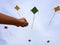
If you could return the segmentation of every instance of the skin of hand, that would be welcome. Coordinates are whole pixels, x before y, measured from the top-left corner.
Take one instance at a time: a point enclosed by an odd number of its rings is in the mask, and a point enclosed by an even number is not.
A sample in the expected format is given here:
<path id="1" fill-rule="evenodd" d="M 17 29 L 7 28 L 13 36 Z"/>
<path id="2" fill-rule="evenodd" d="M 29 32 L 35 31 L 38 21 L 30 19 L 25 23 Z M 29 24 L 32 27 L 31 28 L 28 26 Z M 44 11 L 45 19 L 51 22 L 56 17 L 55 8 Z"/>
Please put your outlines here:
<path id="1" fill-rule="evenodd" d="M 18 19 L 19 23 L 17 26 L 17 27 L 22 26 L 20 27 L 24 27 L 28 26 L 28 23 L 26 19 L 24 18 L 20 18 L 22 19 Z"/>
<path id="2" fill-rule="evenodd" d="M 0 24 L 4 24 L 13 25 L 19 27 L 19 26 L 24 27 L 28 26 L 28 23 L 26 19 L 24 18 L 17 19 L 13 17 L 9 16 L 5 15 L 7 14 L 0 13 Z"/>

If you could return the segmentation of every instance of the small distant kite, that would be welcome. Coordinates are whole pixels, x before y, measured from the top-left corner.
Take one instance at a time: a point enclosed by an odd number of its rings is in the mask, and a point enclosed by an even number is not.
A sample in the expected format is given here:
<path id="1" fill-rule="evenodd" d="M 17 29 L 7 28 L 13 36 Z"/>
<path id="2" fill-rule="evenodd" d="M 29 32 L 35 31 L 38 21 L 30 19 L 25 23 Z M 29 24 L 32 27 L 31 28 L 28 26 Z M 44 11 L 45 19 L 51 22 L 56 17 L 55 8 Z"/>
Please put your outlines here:
<path id="1" fill-rule="evenodd" d="M 5 26 L 4 25 L 4 29 L 7 29 L 9 27 Z"/>
<path id="2" fill-rule="evenodd" d="M 34 14 L 33 19 L 32 27 L 30 28 L 32 28 L 34 23 L 35 17 L 35 15 L 38 11 L 39 10 L 35 7 L 34 6 L 31 10 L 32 13 Z"/>
<path id="3" fill-rule="evenodd" d="M 16 4 L 15 8 L 17 11 L 21 8 L 17 5 Z"/>
<path id="4" fill-rule="evenodd" d="M 18 12 L 20 8 L 17 4 L 14 8 L 17 12 L 20 17 L 20 14 Z"/>
<path id="5" fill-rule="evenodd" d="M 50 40 L 48 40 L 47 43 L 50 43 Z"/>
<path id="6" fill-rule="evenodd" d="M 31 42 L 30 38 L 28 41 Z"/>
<path id="7" fill-rule="evenodd" d="M 55 12 L 50 21 L 49 24 L 51 23 L 54 17 L 56 12 L 60 11 L 60 6 L 58 6 L 54 8 L 54 10 Z"/>
<path id="8" fill-rule="evenodd" d="M 22 14 L 25 14 L 17 4 L 14 8 L 17 12 L 19 16 L 21 16 L 18 11 L 20 11 L 18 10 L 22 11 Z"/>
<path id="9" fill-rule="evenodd" d="M 60 11 L 60 6 L 58 6 L 54 8 L 55 12 Z"/>
<path id="10" fill-rule="evenodd" d="M 30 45 L 31 45 L 31 39 L 28 40 L 29 44 Z"/>
<path id="11" fill-rule="evenodd" d="M 7 25 L 5 25 L 4 28 L 7 32 L 8 31 L 11 36 L 12 33 L 7 29 L 9 29 Z"/>

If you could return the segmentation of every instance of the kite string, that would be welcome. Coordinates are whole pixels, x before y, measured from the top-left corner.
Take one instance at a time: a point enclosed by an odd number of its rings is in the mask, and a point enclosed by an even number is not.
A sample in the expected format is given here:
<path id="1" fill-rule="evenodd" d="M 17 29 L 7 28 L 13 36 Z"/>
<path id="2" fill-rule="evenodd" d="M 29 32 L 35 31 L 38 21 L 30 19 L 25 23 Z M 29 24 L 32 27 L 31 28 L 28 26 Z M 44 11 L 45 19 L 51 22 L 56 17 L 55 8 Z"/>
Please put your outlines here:
<path id="1" fill-rule="evenodd" d="M 29 45 L 31 44 L 29 41 Z"/>
<path id="2" fill-rule="evenodd" d="M 50 20 L 49 24 L 51 24 L 52 21 L 55 15 L 55 12 Z"/>
<path id="3" fill-rule="evenodd" d="M 25 14 L 21 9 L 20 11 L 22 12 L 21 16 L 19 12 L 17 12 L 20 17 L 24 14 L 25 16 Z"/>
<path id="4" fill-rule="evenodd" d="M 33 17 L 33 20 L 31 28 L 32 29 L 34 24 L 35 18 L 35 14 Z"/>
<path id="5" fill-rule="evenodd" d="M 21 10 L 22 11 L 22 15 L 23 15 L 27 14 L 25 12 Z"/>
<path id="6" fill-rule="evenodd" d="M 16 13 L 20 16 L 19 17 L 21 16 L 18 12 Z"/>
<path id="7" fill-rule="evenodd" d="M 16 12 L 19 16 L 20 17 L 21 16 L 17 10 Z"/>

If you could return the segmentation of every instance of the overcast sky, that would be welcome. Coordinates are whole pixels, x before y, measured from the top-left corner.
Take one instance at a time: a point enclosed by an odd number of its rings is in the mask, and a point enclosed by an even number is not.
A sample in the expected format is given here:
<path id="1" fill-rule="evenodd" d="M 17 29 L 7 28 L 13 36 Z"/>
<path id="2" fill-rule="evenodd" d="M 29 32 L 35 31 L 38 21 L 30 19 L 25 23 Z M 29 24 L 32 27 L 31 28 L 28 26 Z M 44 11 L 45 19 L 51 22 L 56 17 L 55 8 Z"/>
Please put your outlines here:
<path id="1" fill-rule="evenodd" d="M 11 16 L 18 19 L 23 17 L 26 18 L 29 23 L 30 24 L 26 27 L 25 28 L 13 26 L 14 25 L 8 25 L 0 24 L 0 45 L 60 45 L 60 11 L 56 12 L 54 10 L 55 7 L 59 5 L 60 5 L 59 2 L 59 0 L 0 0 L 0 12 L 9 15 L 7 16 Z M 31 11 L 31 9 L 35 6 L 38 10 L 39 11 L 35 14 L 35 18 L 34 25 L 32 29 L 31 28 L 33 21 L 33 17 L 34 15 Z M 20 10 L 18 11 L 17 12 L 14 8 L 17 4 L 20 8 Z M 50 25 L 48 25 L 51 18 L 54 14 L 55 12 L 55 15 Z M 8 28 L 9 29 L 4 29 L 4 26 L 7 26 Z M 50 43 L 47 43 L 47 40 L 50 40 Z M 31 42 L 27 41 L 30 39 L 31 39 Z M 17 14 L 19 13 L 20 15 Z"/>

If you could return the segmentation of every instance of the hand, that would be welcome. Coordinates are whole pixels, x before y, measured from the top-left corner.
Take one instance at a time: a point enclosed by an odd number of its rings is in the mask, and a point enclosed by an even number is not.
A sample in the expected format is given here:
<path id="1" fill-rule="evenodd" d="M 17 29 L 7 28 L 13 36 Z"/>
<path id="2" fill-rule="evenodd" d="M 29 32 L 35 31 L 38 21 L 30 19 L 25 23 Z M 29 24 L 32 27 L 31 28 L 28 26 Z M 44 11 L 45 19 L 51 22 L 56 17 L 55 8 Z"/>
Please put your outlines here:
<path id="1" fill-rule="evenodd" d="M 18 24 L 22 27 L 24 27 L 28 26 L 28 23 L 25 18 L 22 18 L 17 20 L 21 23 Z"/>

